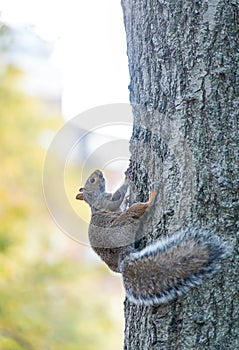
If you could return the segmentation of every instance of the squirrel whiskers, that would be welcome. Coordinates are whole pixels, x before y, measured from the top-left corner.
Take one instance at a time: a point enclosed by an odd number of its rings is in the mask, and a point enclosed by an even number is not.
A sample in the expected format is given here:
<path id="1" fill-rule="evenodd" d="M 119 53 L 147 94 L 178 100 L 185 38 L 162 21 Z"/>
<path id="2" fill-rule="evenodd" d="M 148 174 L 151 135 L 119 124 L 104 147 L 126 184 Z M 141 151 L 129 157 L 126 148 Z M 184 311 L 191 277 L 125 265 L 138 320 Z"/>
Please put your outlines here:
<path id="1" fill-rule="evenodd" d="M 99 169 L 90 175 L 80 193 L 75 197 L 79 200 L 85 200 L 91 207 L 92 215 L 89 227 L 89 239 L 92 247 L 111 270 L 121 273 L 127 296 L 131 302 L 149 305 L 162 304 L 182 295 L 190 288 L 201 284 L 204 278 L 211 276 L 220 269 L 220 263 L 228 254 L 227 248 L 217 235 L 211 232 L 197 228 L 185 229 L 155 242 L 138 251 L 132 246 L 140 220 L 154 199 L 155 193 L 151 192 L 148 202 L 134 204 L 122 213 L 120 206 L 125 196 L 128 185 L 127 172 L 125 183 L 113 194 L 105 193 L 105 180 L 103 174 Z"/>

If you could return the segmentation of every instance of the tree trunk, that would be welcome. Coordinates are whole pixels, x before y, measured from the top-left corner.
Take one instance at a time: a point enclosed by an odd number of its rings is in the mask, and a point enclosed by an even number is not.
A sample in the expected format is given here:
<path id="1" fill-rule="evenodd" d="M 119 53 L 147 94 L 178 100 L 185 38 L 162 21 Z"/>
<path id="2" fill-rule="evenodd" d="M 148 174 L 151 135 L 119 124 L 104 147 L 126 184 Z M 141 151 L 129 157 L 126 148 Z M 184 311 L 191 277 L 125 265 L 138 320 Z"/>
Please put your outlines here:
<path id="1" fill-rule="evenodd" d="M 138 306 L 125 301 L 125 350 L 148 349 L 233 349 L 239 349 L 238 331 L 239 327 L 238 317 L 239 293 L 237 289 L 239 282 L 238 272 L 239 184 L 239 7 L 237 0 L 220 1 L 214 0 L 122 0 L 125 26 L 126 30 L 130 77 L 130 96 L 134 117 L 134 124 L 131 146 L 133 173 L 137 196 L 132 197 L 132 201 L 146 199 L 150 185 L 154 182 L 160 183 L 160 190 L 154 210 L 141 227 L 146 236 L 137 243 L 139 249 L 158 238 L 174 232 L 184 226 L 199 226 L 216 231 L 232 249 L 231 256 L 223 264 L 222 271 L 196 288 L 190 290 L 185 296 L 167 304 L 156 307 Z"/>

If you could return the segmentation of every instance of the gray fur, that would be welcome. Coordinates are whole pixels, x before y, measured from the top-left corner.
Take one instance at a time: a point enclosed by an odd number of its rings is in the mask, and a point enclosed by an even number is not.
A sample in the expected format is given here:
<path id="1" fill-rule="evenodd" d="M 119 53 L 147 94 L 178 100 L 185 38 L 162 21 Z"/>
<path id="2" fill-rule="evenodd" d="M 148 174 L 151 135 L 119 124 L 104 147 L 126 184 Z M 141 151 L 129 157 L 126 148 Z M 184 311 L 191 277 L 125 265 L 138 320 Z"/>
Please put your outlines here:
<path id="1" fill-rule="evenodd" d="M 162 304 L 181 296 L 190 288 L 200 285 L 204 279 L 210 277 L 220 269 L 221 260 L 227 257 L 229 251 L 219 237 L 212 232 L 198 228 L 182 229 L 177 233 L 163 238 L 149 245 L 140 251 L 136 251 L 131 244 L 134 240 L 136 231 L 140 220 L 151 203 L 154 196 L 146 203 L 139 203 L 135 204 L 123 212 L 119 209 L 127 190 L 128 179 L 113 195 L 105 192 L 105 180 L 101 171 L 96 169 L 87 180 L 84 188 L 82 188 L 83 198 L 90 206 L 92 211 L 92 216 L 89 228 L 89 237 L 91 246 L 112 271 L 121 273 L 127 296 L 131 302 L 149 305 Z"/>

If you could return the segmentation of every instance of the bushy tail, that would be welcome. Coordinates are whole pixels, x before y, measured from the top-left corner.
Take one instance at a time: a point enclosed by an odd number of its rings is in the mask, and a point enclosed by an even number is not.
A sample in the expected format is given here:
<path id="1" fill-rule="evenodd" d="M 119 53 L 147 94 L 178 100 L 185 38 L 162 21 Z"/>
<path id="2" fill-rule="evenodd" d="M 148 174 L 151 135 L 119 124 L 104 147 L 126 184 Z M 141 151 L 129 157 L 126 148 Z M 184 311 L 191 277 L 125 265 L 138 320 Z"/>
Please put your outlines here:
<path id="1" fill-rule="evenodd" d="M 175 234 L 162 239 L 148 246 L 141 251 L 132 253 L 123 260 L 120 267 L 127 296 L 132 302 L 150 305 L 165 303 L 183 294 L 190 288 L 199 285 L 205 277 L 211 276 L 220 269 L 220 261 L 228 255 L 228 250 L 225 245 L 221 241 L 218 236 L 210 232 L 197 229 L 191 230 L 183 230 Z"/>

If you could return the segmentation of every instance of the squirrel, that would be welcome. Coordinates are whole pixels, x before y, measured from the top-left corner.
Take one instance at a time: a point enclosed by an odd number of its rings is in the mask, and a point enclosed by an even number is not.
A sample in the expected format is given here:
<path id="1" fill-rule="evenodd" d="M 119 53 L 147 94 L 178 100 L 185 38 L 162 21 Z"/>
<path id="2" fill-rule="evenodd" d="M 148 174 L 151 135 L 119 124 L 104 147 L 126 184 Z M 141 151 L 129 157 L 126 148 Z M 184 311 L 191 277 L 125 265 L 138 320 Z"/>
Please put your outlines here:
<path id="1" fill-rule="evenodd" d="M 175 233 L 150 244 L 139 251 L 132 244 L 135 240 L 137 228 L 145 213 L 154 201 L 156 194 L 155 189 L 150 193 L 148 202 L 142 203 L 136 203 L 122 212 L 120 207 L 124 199 L 129 183 L 129 178 L 127 172 L 124 184 L 113 194 L 105 192 L 105 179 L 101 170 L 95 170 L 88 178 L 83 188 L 80 189 L 76 197 L 77 200 L 83 200 L 90 206 L 92 214 L 88 232 L 90 244 L 93 249 L 108 266 L 111 270 L 122 274 L 123 282 L 128 299 L 134 303 L 138 303 L 146 305 L 157 305 L 168 302 L 184 294 L 190 288 L 200 285 L 204 278 L 211 276 L 219 270 L 221 260 L 227 257 L 228 251 L 225 245 L 216 234 L 200 228 L 182 229 Z"/>

